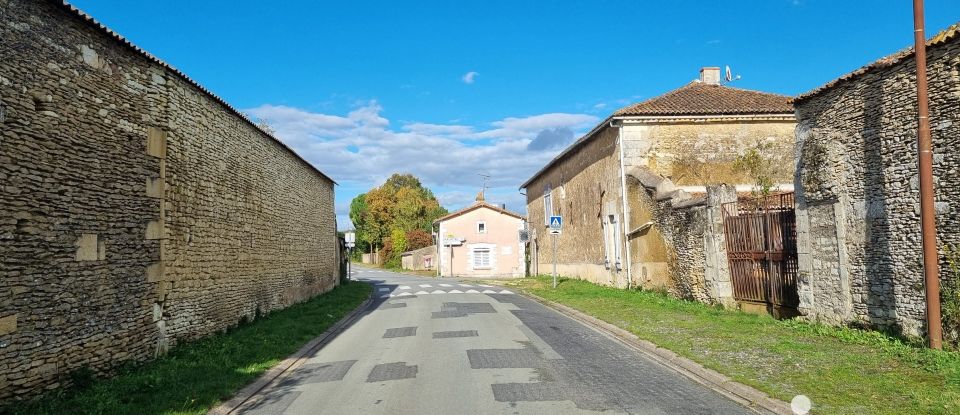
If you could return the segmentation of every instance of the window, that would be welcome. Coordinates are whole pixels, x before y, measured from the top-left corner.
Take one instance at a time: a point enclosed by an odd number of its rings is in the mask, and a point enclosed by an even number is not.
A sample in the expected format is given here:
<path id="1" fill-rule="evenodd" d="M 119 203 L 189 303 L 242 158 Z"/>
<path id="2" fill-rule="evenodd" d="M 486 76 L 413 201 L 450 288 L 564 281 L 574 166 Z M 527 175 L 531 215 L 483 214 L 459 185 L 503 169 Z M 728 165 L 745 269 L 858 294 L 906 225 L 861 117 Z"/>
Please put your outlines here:
<path id="1" fill-rule="evenodd" d="M 546 185 L 545 187 L 543 199 L 544 205 L 544 215 L 545 225 L 548 226 L 550 225 L 550 218 L 553 214 L 551 189 L 549 185 Z"/>
<path id="2" fill-rule="evenodd" d="M 490 259 L 491 251 L 489 248 L 475 248 L 473 251 L 473 269 L 487 269 L 491 268 L 491 257 Z"/>
<path id="3" fill-rule="evenodd" d="M 477 233 L 482 234 L 486 233 L 486 223 L 483 221 L 478 221 L 477 224 Z"/>

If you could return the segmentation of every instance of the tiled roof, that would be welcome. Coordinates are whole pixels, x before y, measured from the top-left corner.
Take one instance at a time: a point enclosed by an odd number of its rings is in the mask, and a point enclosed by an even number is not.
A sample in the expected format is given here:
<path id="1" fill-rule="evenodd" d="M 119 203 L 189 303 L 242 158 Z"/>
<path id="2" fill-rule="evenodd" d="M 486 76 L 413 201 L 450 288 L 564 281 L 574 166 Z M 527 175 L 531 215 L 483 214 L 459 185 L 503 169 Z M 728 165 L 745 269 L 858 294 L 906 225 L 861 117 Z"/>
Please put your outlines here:
<path id="1" fill-rule="evenodd" d="M 271 133 L 264 130 L 244 114 L 236 109 L 224 100 L 198 83 L 176 68 L 137 46 L 116 32 L 107 27 L 91 16 L 65 0 L 59 1 L 51 1 L 58 4 L 65 10 L 85 23 L 145 58 L 163 67 L 220 104 L 229 111 L 280 145 L 305 164 L 323 177 L 336 184 L 336 182 L 298 154 Z"/>
<path id="2" fill-rule="evenodd" d="M 914 53 L 913 47 L 909 47 L 875 61 L 852 72 L 846 74 L 806 93 L 800 95 L 795 98 L 793 102 L 799 102 L 810 98 L 844 83 L 858 78 L 870 72 L 895 65 L 905 60 L 913 57 Z M 945 43 L 960 36 L 960 21 L 935 35 L 927 41 L 927 47 L 937 46 Z"/>
<path id="3" fill-rule="evenodd" d="M 693 81 L 685 86 L 648 100 L 625 107 L 615 112 L 614 116 L 674 115 L 735 115 L 758 114 L 793 114 L 793 109 L 788 96 L 729 87 L 724 85 L 708 84 L 697 81 Z"/>
<path id="4" fill-rule="evenodd" d="M 510 211 L 488 203 L 482 201 L 478 201 L 471 205 L 448 214 L 435 220 L 434 223 L 437 223 L 448 220 L 479 208 L 483 207 L 491 209 L 500 213 L 515 217 L 519 219 L 526 219 L 521 215 Z"/>

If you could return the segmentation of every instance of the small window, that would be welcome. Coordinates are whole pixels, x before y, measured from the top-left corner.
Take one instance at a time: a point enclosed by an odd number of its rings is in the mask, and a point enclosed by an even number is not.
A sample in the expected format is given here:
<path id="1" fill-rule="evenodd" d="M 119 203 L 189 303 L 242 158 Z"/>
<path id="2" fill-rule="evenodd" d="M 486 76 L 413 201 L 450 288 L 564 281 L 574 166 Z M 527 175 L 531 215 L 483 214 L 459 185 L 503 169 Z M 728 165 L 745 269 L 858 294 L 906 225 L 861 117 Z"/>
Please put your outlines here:
<path id="1" fill-rule="evenodd" d="M 487 269 L 491 267 L 490 259 L 491 251 L 489 248 L 475 248 L 473 251 L 473 269 Z"/>
<path id="2" fill-rule="evenodd" d="M 484 221 L 481 221 L 477 222 L 477 233 L 481 234 L 485 234 L 486 232 L 486 224 Z"/>

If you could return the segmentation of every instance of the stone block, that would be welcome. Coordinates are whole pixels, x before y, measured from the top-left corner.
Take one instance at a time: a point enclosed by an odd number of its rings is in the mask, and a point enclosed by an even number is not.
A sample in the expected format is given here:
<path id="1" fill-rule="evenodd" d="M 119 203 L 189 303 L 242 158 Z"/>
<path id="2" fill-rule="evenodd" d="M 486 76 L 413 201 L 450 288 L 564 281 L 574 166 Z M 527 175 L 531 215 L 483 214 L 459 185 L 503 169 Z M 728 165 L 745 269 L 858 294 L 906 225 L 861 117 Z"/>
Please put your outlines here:
<path id="1" fill-rule="evenodd" d="M 150 240 L 164 239 L 165 233 L 163 223 L 158 220 L 148 222 L 145 233 L 145 239 Z"/>
<path id="2" fill-rule="evenodd" d="M 0 336 L 12 333 L 17 330 L 17 321 L 18 317 L 17 314 L 15 314 L 2 317 L 0 317 Z"/>
<path id="3" fill-rule="evenodd" d="M 165 273 L 165 268 L 162 262 L 158 262 L 148 266 L 146 270 L 146 277 L 148 282 L 157 282 L 162 281 Z"/>
<path id="4" fill-rule="evenodd" d="M 146 196 L 154 198 L 162 198 L 164 193 L 165 180 L 161 178 L 146 178 Z"/>
<path id="5" fill-rule="evenodd" d="M 75 260 L 80 261 L 90 261 L 105 260 L 105 245 L 104 241 L 98 241 L 98 234 L 82 234 L 75 243 L 77 248 L 75 256 Z"/>
<path id="6" fill-rule="evenodd" d="M 155 127 L 149 127 L 148 129 L 147 146 L 146 151 L 148 155 L 162 159 L 166 157 L 167 137 L 167 132 Z"/>

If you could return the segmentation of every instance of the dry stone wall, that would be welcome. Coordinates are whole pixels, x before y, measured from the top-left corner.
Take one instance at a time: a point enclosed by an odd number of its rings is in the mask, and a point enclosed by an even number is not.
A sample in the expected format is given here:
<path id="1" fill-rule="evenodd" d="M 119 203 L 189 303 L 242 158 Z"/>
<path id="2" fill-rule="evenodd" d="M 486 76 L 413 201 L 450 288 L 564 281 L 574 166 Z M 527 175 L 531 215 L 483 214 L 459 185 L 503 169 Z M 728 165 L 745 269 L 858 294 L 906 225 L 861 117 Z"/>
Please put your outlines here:
<path id="1" fill-rule="evenodd" d="M 631 222 L 637 225 L 629 236 L 630 248 L 634 250 L 634 278 L 639 286 L 649 289 L 665 288 L 676 297 L 712 304 L 735 305 L 733 301 L 722 216 L 722 204 L 737 201 L 737 195 L 733 186 L 723 185 L 708 186 L 706 195 L 691 195 L 684 191 L 674 189 L 672 182 L 643 168 L 634 168 L 627 172 L 633 180 L 627 182 L 633 187 L 628 195 L 639 203 L 631 203 Z M 648 263 L 644 254 L 645 250 L 666 251 L 664 256 Z M 666 266 L 652 266 L 663 262 Z M 648 276 L 648 272 L 662 274 Z"/>
<path id="2" fill-rule="evenodd" d="M 0 401 L 24 398 L 62 385 L 70 372 L 85 366 L 103 372 L 122 362 L 146 360 L 176 343 L 208 335 L 236 324 L 240 319 L 279 309 L 329 290 L 337 283 L 338 258 L 332 181 L 220 101 L 177 72 L 139 52 L 60 3 L 28 0 L 0 0 L 0 145 Z"/>
<path id="3" fill-rule="evenodd" d="M 845 81 L 796 102 L 798 120 L 796 161 L 798 169 L 796 179 L 800 310 L 811 318 L 836 324 L 855 322 L 896 329 L 915 336 L 924 332 L 925 305 L 921 258 L 916 136 L 917 128 L 915 63 L 911 56 L 898 62 L 879 66 L 849 81 Z M 935 159 L 934 168 L 939 245 L 960 243 L 960 150 L 960 41 L 954 38 L 928 49 L 929 90 Z M 941 279 L 949 276 L 945 261 L 941 256 Z"/>

